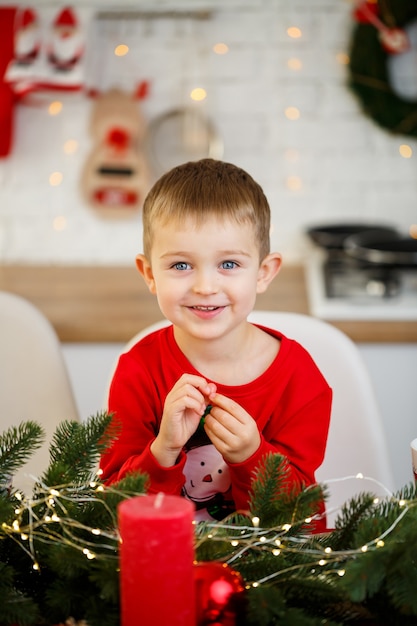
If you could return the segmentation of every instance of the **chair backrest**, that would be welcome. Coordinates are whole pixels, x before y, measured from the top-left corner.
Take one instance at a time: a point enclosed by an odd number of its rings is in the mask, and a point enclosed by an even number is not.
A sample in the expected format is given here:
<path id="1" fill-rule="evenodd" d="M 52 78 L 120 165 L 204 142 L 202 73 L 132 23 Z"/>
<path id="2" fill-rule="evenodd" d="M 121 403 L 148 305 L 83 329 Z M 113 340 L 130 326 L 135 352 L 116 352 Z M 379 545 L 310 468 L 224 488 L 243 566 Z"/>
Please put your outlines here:
<path id="1" fill-rule="evenodd" d="M 296 313 L 261 311 L 254 311 L 250 318 L 252 322 L 280 330 L 287 336 L 296 340 L 308 350 L 333 390 L 333 398 L 330 428 L 324 462 L 315 474 L 318 482 L 327 483 L 330 495 L 327 503 L 328 515 L 330 522 L 334 521 L 335 513 L 341 505 L 360 492 L 369 491 L 379 496 L 385 496 L 394 489 L 394 480 L 383 423 L 370 376 L 358 348 L 350 338 L 334 326 L 317 318 Z"/>
<path id="2" fill-rule="evenodd" d="M 387 490 L 394 489 L 394 481 L 384 429 L 370 377 L 359 350 L 352 340 L 331 324 L 310 316 L 290 312 L 262 311 L 255 310 L 248 318 L 251 322 L 279 330 L 285 335 L 296 340 L 306 348 L 313 358 L 333 390 L 333 400 L 331 422 L 325 458 L 323 463 L 316 473 L 317 481 L 328 484 L 329 496 L 327 503 L 329 523 L 333 521 L 341 505 L 360 492 L 369 491 L 380 496 L 387 496 Z M 164 319 L 143 330 L 130 340 L 123 351 L 127 350 L 144 336 L 157 329 L 170 324 Z"/>
<path id="3" fill-rule="evenodd" d="M 47 467 L 49 460 L 49 443 L 57 425 L 64 419 L 80 420 L 59 340 L 53 327 L 44 315 L 34 305 L 17 295 L 0 291 L 0 431 L 19 424 L 24 421 L 33 420 L 41 424 L 46 432 L 45 444 L 31 458 L 13 479 L 13 485 L 30 493 L 34 482 L 33 477 L 39 476 Z"/>

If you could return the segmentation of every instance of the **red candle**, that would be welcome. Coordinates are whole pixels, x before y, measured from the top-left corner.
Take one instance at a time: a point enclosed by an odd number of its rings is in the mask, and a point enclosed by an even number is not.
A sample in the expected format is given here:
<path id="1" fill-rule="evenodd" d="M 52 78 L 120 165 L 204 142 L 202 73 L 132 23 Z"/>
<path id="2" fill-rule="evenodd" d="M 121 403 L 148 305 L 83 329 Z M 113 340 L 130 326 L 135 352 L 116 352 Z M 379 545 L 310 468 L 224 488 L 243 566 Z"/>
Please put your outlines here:
<path id="1" fill-rule="evenodd" d="M 194 558 L 194 529 L 193 525 L 194 511 L 193 503 L 179 496 L 171 496 L 160 493 L 156 495 L 137 496 L 120 503 L 118 510 L 119 531 L 121 538 L 120 552 L 121 612 L 121 626 L 195 626 L 196 615 L 195 608 L 195 595 L 193 562 Z"/>

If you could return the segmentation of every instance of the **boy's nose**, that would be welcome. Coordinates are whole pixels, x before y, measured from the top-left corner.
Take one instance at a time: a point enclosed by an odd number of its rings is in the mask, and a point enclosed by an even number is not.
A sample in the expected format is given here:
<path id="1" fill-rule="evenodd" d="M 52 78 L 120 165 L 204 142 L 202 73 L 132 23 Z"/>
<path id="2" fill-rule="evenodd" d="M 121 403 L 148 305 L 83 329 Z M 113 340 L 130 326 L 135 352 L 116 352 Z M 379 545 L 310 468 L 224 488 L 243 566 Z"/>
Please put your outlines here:
<path id="1" fill-rule="evenodd" d="M 218 290 L 218 285 L 216 277 L 210 272 L 197 272 L 194 285 L 194 290 L 196 293 L 207 294 L 216 293 Z"/>

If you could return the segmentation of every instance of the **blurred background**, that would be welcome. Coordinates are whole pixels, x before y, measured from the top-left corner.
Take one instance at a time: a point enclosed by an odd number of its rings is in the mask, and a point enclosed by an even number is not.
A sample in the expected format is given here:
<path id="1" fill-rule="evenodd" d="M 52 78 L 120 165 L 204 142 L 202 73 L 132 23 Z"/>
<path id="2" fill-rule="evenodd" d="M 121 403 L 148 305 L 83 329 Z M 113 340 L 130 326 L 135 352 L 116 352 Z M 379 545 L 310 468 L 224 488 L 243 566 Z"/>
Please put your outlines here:
<path id="1" fill-rule="evenodd" d="M 391 222 L 408 232 L 417 222 L 416 140 L 412 137 L 389 134 L 363 113 L 360 103 L 349 87 L 349 46 L 355 25 L 352 0 L 264 0 L 156 1 L 149 3 L 137 0 L 118 3 L 89 1 L 72 4 L 80 52 L 78 64 L 67 72 L 67 85 L 82 87 L 73 91 L 31 89 L 13 105 L 11 151 L 0 160 L 0 260 L 4 262 L 131 264 L 141 245 L 140 211 L 109 221 L 88 205 L 80 189 L 83 169 L 94 144 L 90 120 L 99 95 L 115 87 L 130 95 L 142 90 L 136 101 L 142 115 L 143 136 L 139 146 L 155 176 L 175 162 L 175 146 L 178 161 L 210 153 L 243 167 L 262 185 L 271 205 L 273 217 L 272 248 L 282 251 L 288 262 L 302 258 L 305 242 L 302 232 L 307 224 L 363 219 L 372 222 Z M 191 107 L 202 113 L 211 128 L 202 127 L 203 141 L 196 151 L 179 142 L 181 118 L 168 115 Z M 36 2 L 38 40 L 48 42 L 59 14 L 58 3 Z M 38 67 L 26 73 L 36 84 Z"/>

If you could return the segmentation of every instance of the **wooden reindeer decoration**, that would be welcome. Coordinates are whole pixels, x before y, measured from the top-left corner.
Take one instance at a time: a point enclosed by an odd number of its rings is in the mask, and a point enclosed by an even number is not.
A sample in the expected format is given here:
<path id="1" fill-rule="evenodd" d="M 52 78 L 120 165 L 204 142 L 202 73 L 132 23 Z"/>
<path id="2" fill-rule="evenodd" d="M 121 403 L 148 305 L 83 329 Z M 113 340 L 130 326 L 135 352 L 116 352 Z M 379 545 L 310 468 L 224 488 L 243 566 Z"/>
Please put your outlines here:
<path id="1" fill-rule="evenodd" d="M 140 147 L 145 134 L 145 124 L 135 95 L 116 89 L 112 89 L 98 96 L 93 105 L 90 131 L 95 143 L 85 163 L 82 175 L 81 184 L 83 195 L 89 205 L 93 207 L 101 216 L 115 218 L 130 216 L 141 208 L 146 194 L 150 186 L 150 172 L 145 156 Z"/>

